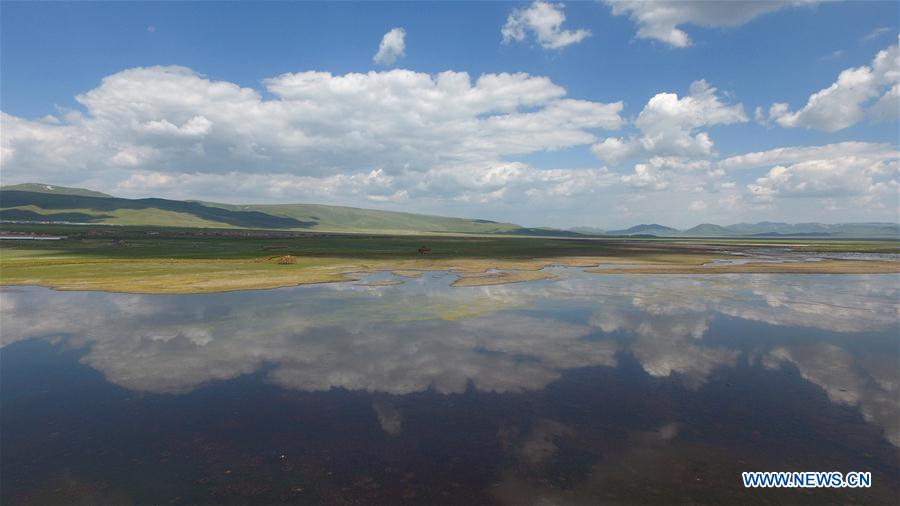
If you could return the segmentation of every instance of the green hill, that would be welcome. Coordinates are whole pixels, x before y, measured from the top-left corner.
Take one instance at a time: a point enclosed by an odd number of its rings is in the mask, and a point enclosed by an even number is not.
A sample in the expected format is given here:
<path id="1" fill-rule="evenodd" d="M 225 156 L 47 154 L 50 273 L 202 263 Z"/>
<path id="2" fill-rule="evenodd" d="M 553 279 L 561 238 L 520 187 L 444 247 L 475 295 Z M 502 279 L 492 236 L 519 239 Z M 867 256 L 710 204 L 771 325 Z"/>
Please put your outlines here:
<path id="1" fill-rule="evenodd" d="M 640 224 L 626 229 L 609 231 L 607 234 L 616 236 L 639 235 L 666 236 L 680 233 L 677 229 L 657 224 Z"/>
<path id="2" fill-rule="evenodd" d="M 70 195 L 94 197 L 112 197 L 111 195 L 96 191 L 79 188 L 68 187 L 38 183 L 22 183 L 24 184 L 6 185 L 0 187 L 0 190 L 18 191 L 53 194 L 60 195 Z"/>
<path id="3" fill-rule="evenodd" d="M 0 220 L 22 222 L 86 223 L 94 224 L 181 227 L 274 229 L 306 231 L 409 234 L 422 233 L 576 236 L 580 234 L 561 230 L 524 228 L 514 224 L 475 219 L 468 219 L 315 204 L 239 205 L 194 201 L 181 201 L 157 198 L 135 199 L 119 198 L 88 190 L 34 183 L 0 187 Z"/>
<path id="4" fill-rule="evenodd" d="M 523 228 L 517 225 L 486 220 L 456 218 L 338 206 L 310 204 L 238 205 L 233 205 L 201 201 L 202 205 L 240 212 L 254 211 L 276 216 L 317 223 L 313 228 L 331 231 L 342 231 L 351 232 L 358 231 L 413 232 L 472 233 L 477 234 L 513 233 Z"/>
<path id="5" fill-rule="evenodd" d="M 732 235 L 742 235 L 738 233 L 732 234 L 727 227 L 708 223 L 702 223 L 680 233 L 682 235 L 696 237 L 722 237 Z"/>

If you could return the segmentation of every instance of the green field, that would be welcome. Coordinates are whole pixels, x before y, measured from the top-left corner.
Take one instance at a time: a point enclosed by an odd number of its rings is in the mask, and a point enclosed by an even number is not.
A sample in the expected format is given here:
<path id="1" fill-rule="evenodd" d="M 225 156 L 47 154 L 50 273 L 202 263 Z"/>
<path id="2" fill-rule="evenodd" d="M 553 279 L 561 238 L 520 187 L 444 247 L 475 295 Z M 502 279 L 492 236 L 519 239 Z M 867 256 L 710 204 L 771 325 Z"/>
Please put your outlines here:
<path id="1" fill-rule="evenodd" d="M 897 272 L 898 261 L 826 261 L 804 266 L 788 265 L 720 266 L 714 271 L 704 264 L 729 257 L 725 253 L 755 248 L 878 253 L 900 253 L 898 241 L 797 238 L 696 239 L 690 238 L 593 237 L 559 230 L 529 229 L 506 223 L 310 204 L 264 205 L 237 205 L 161 199 L 122 199 L 87 190 L 29 183 L 0 190 L 0 211 L 5 235 L 28 234 L 65 236 L 60 240 L 4 239 L 0 245 L 0 282 L 7 285 L 37 284 L 61 289 L 164 293 L 190 293 L 278 287 L 309 283 L 346 281 L 369 271 L 402 271 L 411 275 L 431 270 L 456 270 L 461 276 L 455 286 L 472 286 L 552 278 L 540 269 L 553 264 L 592 267 L 602 264 L 621 266 L 614 272 L 651 273 L 776 272 Z"/>
<path id="2" fill-rule="evenodd" d="M 0 244 L 0 281 L 4 284 L 35 284 L 58 288 L 157 293 L 188 293 L 276 287 L 310 283 L 346 281 L 357 273 L 381 271 L 405 271 L 454 270 L 464 273 L 481 273 L 489 269 L 535 271 L 552 264 L 592 267 L 600 264 L 623 265 L 623 272 L 705 272 L 897 272 L 900 263 L 893 261 L 824 261 L 804 266 L 803 271 L 786 264 L 757 264 L 752 268 L 736 266 L 710 270 L 702 264 L 727 257 L 724 253 L 760 247 L 798 250 L 882 253 L 899 253 L 900 247 L 896 241 L 750 240 L 583 239 L 534 237 L 423 235 L 336 234 L 192 228 L 164 228 L 131 226 L 6 224 L 3 228 L 7 234 L 33 233 L 66 236 L 61 240 L 3 240 Z M 473 276 L 460 285 L 488 284 L 538 278 L 534 275 L 507 276 Z M 427 255 L 418 251 L 423 245 L 431 249 Z"/>

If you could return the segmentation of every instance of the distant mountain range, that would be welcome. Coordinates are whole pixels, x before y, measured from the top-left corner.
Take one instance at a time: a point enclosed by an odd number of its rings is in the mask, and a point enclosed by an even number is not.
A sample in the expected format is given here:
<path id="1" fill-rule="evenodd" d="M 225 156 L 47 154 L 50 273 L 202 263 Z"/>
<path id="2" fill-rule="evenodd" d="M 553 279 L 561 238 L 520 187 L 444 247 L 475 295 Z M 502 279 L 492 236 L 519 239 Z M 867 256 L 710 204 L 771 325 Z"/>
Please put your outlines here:
<path id="1" fill-rule="evenodd" d="M 169 200 L 160 198 L 126 199 L 91 190 L 36 183 L 0 186 L 0 222 L 38 222 L 175 227 L 270 229 L 326 232 L 410 234 L 438 233 L 457 234 L 490 234 L 573 237 L 590 236 L 673 237 L 791 237 L 900 238 L 900 225 L 893 223 L 856 223 L 834 224 L 808 223 L 793 224 L 772 222 L 742 223 L 726 226 L 703 224 L 684 230 L 656 224 L 643 224 L 620 230 L 604 230 L 592 228 L 575 228 L 568 230 L 523 227 L 515 224 L 476 219 L 468 219 L 314 204 L 235 205 L 210 202 Z"/>
<path id="2" fill-rule="evenodd" d="M 829 224 L 817 223 L 801 223 L 795 224 L 776 222 L 760 222 L 758 223 L 741 223 L 725 226 L 705 223 L 684 230 L 657 224 L 643 224 L 620 230 L 604 230 L 589 228 L 576 228 L 570 229 L 578 233 L 617 236 L 692 237 L 837 237 L 854 238 L 871 237 L 900 238 L 900 224 L 880 222 Z"/>

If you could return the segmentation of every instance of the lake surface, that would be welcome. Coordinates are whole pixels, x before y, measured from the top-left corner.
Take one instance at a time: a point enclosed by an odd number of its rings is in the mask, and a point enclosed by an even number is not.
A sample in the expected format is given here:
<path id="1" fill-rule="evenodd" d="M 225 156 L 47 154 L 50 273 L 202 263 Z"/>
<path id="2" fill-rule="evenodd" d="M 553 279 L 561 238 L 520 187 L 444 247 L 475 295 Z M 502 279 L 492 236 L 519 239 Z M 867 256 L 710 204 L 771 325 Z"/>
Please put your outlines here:
<path id="1" fill-rule="evenodd" d="M 0 500 L 4 504 L 440 504 L 727 504 L 732 503 L 895 504 L 900 496 L 900 279 L 895 275 L 605 275 L 558 268 L 559 280 L 452 289 L 453 273 L 429 273 L 393 286 L 362 286 L 396 279 L 384 273 L 359 282 L 204 295 L 145 295 L 53 291 L 34 286 L 2 289 L 0 374 Z M 754 470 L 871 471 L 871 489 L 744 490 L 740 472 Z"/>

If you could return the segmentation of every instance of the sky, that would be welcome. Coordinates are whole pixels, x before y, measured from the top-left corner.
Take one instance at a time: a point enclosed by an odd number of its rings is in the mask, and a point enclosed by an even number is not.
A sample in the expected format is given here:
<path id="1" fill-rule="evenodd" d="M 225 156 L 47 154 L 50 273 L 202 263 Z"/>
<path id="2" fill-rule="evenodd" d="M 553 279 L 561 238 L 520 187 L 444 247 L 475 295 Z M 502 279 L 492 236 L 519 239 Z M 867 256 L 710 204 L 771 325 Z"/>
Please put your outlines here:
<path id="1" fill-rule="evenodd" d="M 127 197 L 160 197 L 242 203 L 319 203 L 508 221 L 528 226 L 618 228 L 647 222 L 685 228 L 698 224 L 770 221 L 825 222 L 900 221 L 900 57 L 898 53 L 900 3 L 847 1 L 557 2 L 2 2 L 0 8 L 0 180 L 4 184 L 35 182 L 84 187 Z"/>

